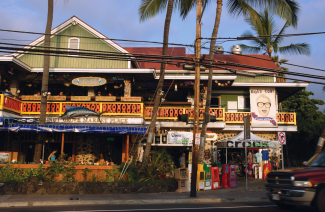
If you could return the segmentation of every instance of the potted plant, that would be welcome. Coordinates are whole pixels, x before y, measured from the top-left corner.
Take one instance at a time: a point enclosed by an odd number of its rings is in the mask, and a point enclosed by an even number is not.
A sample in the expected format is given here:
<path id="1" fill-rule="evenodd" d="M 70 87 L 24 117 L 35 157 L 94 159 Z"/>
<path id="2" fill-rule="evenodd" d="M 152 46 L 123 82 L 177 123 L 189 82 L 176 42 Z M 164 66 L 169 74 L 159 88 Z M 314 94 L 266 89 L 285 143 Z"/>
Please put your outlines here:
<path id="1" fill-rule="evenodd" d="M 67 159 L 69 163 L 72 161 L 72 157 L 70 157 L 72 156 L 68 157 L 68 159 Z"/>
<path id="2" fill-rule="evenodd" d="M 67 155 L 63 152 L 62 152 L 58 158 L 61 163 L 63 163 L 63 162 Z"/>

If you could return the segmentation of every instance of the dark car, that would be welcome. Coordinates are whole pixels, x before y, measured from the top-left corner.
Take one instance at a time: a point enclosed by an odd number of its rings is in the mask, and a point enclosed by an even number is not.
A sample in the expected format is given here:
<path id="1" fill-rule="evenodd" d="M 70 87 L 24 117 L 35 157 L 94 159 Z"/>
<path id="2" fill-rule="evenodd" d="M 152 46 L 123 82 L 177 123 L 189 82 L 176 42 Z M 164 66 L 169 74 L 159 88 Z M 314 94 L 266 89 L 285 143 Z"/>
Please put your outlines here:
<path id="1" fill-rule="evenodd" d="M 267 176 L 266 192 L 269 199 L 277 204 L 280 208 L 285 209 L 291 209 L 298 205 L 311 205 L 318 209 L 321 212 L 325 212 L 325 151 L 314 155 L 309 161 L 305 163 L 305 167 L 299 168 L 288 169 L 270 172 Z"/>

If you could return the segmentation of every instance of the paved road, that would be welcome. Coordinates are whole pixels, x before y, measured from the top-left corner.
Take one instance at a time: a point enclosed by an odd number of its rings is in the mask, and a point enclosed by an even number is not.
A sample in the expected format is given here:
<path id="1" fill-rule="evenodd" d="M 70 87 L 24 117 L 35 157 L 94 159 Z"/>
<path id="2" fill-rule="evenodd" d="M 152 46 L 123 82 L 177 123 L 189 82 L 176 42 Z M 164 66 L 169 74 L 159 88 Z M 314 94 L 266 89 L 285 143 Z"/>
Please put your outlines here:
<path id="1" fill-rule="evenodd" d="M 143 205 L 93 205 L 89 206 L 85 205 L 81 206 L 68 206 L 36 207 L 30 207 L 0 208 L 0 212 L 79 212 L 112 212 L 143 211 L 147 212 L 154 211 L 166 211 L 170 212 L 175 211 L 175 212 L 190 211 L 210 212 L 214 211 L 223 212 L 261 212 L 259 211 L 268 212 L 280 212 L 285 211 L 280 209 L 275 205 L 268 201 L 264 202 L 256 202 L 234 203 L 228 203 L 206 204 L 175 204 Z M 297 208 L 293 211 L 302 212 L 308 211 L 313 212 L 317 211 L 311 207 L 307 206 L 302 206 Z"/>

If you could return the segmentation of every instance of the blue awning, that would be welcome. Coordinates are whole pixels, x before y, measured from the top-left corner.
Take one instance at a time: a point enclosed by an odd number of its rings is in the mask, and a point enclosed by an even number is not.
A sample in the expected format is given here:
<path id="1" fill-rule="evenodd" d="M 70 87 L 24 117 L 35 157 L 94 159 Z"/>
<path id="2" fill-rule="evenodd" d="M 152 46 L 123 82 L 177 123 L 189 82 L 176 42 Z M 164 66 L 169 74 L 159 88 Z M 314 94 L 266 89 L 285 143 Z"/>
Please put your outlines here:
<path id="1" fill-rule="evenodd" d="M 0 127 L 0 130 L 5 131 L 12 131 L 19 132 L 17 131 L 34 132 L 66 132 L 89 133 L 104 133 L 125 134 L 145 134 L 149 125 L 127 125 L 105 124 L 94 124 L 90 125 L 84 124 L 47 124 L 43 125 L 33 124 L 6 124 L 2 127 Z"/>

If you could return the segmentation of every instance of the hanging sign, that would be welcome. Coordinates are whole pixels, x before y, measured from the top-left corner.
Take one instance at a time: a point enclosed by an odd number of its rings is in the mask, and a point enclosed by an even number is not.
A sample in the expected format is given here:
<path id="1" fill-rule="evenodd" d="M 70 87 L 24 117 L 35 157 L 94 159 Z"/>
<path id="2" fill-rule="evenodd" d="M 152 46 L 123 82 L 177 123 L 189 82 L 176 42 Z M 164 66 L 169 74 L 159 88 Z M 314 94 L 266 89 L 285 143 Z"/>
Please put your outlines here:
<path id="1" fill-rule="evenodd" d="M 206 133 L 206 141 L 216 141 L 217 139 L 217 134 L 215 133 Z"/>
<path id="2" fill-rule="evenodd" d="M 285 132 L 278 132 L 278 138 L 279 144 L 281 144 L 285 145 L 286 143 L 286 137 Z"/>
<path id="3" fill-rule="evenodd" d="M 72 84 L 73 84 L 77 86 L 99 86 L 103 85 L 107 83 L 106 79 L 98 77 L 79 77 L 81 78 L 76 78 L 72 80 Z"/>
<path id="4" fill-rule="evenodd" d="M 259 87 L 251 87 L 250 90 L 250 94 L 251 116 L 251 126 L 254 127 L 277 127 L 277 116 L 276 107 L 277 103 L 276 98 L 276 92 L 275 88 Z"/>

